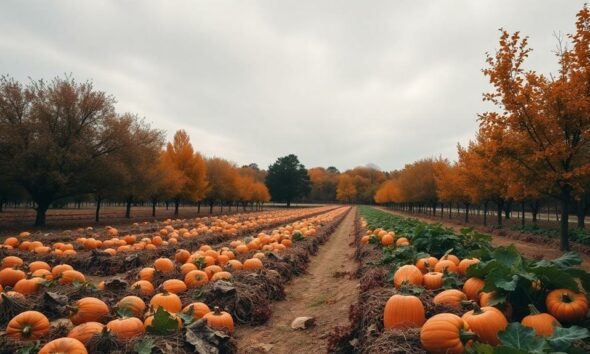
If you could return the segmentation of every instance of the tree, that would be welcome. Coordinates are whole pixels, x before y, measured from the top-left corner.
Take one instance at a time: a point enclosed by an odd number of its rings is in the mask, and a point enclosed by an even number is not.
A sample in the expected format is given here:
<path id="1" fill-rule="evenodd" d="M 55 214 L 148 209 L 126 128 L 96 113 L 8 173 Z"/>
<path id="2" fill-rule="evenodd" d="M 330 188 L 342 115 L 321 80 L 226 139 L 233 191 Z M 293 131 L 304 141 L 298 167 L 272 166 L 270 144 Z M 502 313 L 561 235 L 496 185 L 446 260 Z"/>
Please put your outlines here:
<path id="1" fill-rule="evenodd" d="M 569 206 L 573 193 L 581 189 L 584 182 L 590 178 L 590 161 L 587 154 L 590 140 L 590 12 L 585 5 L 577 15 L 576 32 L 569 37 L 573 45 L 571 49 L 561 49 L 558 55 L 560 68 L 558 73 L 549 77 L 524 69 L 523 65 L 530 52 L 527 38 L 522 38 L 518 32 L 511 34 L 503 30 L 500 39 L 500 47 L 493 56 L 489 54 L 487 59 L 488 67 L 483 70 L 493 87 L 493 91 L 484 95 L 484 99 L 493 103 L 499 110 L 480 115 L 481 134 L 496 131 L 504 133 L 499 135 L 503 137 L 499 151 L 502 157 L 513 161 L 547 184 L 543 193 L 558 199 L 561 205 L 561 250 L 569 250 Z"/>
<path id="2" fill-rule="evenodd" d="M 213 207 L 216 201 L 231 201 L 239 198 L 238 191 L 238 183 L 236 167 L 226 160 L 219 158 L 206 159 L 207 171 L 207 178 L 209 182 L 208 190 L 205 198 L 209 201 L 210 209 L 210 215 L 213 211 Z"/>
<path id="3" fill-rule="evenodd" d="M 96 162 L 126 147 L 125 143 L 120 140 L 120 131 L 116 129 L 119 121 L 114 109 L 114 98 L 101 91 L 95 90 L 91 82 L 79 83 L 70 78 L 57 78 L 49 82 L 40 80 L 24 86 L 13 79 L 4 76 L 0 78 L 0 157 L 10 174 L 10 179 L 23 188 L 36 204 L 35 226 L 45 226 L 46 211 L 52 203 L 60 199 L 91 192 L 90 186 L 87 182 Z"/>
<path id="4" fill-rule="evenodd" d="M 300 163 L 296 155 L 291 154 L 280 158 L 273 164 L 269 166 L 268 173 L 265 182 L 272 197 L 272 201 L 282 202 L 286 202 L 288 208 L 294 199 L 308 195 L 311 188 L 310 179 L 304 165 Z"/>
<path id="5" fill-rule="evenodd" d="M 350 202 L 354 200 L 357 196 L 357 189 L 354 182 L 354 177 L 350 176 L 350 175 L 346 173 L 340 175 L 336 193 L 337 193 L 337 198 L 339 201 Z"/>
<path id="6" fill-rule="evenodd" d="M 173 196 L 175 204 L 174 216 L 178 216 L 178 209 L 181 200 L 200 201 L 206 196 L 208 186 L 207 175 L 207 169 L 205 161 L 199 153 L 194 151 L 190 142 L 190 138 L 184 130 L 180 130 L 175 133 L 174 138 L 172 143 L 168 143 L 165 151 L 162 157 L 165 165 L 175 169 L 179 172 L 181 178 L 177 180 L 178 187 L 178 192 Z"/>
<path id="7" fill-rule="evenodd" d="M 315 201 L 320 201 L 324 202 L 336 200 L 336 190 L 338 182 L 338 173 L 334 172 L 334 170 L 328 170 L 321 167 L 317 167 L 307 170 L 310 177 L 311 185 L 310 200 Z"/>

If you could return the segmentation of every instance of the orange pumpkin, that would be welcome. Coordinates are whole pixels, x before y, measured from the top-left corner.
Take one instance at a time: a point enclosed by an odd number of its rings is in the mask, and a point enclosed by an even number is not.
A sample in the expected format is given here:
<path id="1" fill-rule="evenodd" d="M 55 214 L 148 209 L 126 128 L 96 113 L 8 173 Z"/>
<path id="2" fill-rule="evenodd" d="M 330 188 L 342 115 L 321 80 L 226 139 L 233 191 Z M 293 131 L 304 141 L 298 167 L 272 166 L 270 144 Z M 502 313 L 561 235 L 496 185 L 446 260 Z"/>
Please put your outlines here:
<path id="1" fill-rule="evenodd" d="M 141 335 L 145 332 L 145 328 L 143 322 L 139 319 L 135 317 L 128 317 L 130 318 L 117 319 L 110 321 L 106 326 L 109 331 L 117 338 L 121 341 L 126 341 L 134 338 Z"/>
<path id="2" fill-rule="evenodd" d="M 480 298 L 480 293 L 485 285 L 485 281 L 477 277 L 473 277 L 466 280 L 463 287 L 463 291 L 466 295 L 469 300 L 476 301 Z"/>
<path id="3" fill-rule="evenodd" d="M 208 312 L 210 313 L 205 314 L 203 318 L 207 320 L 207 325 L 212 328 L 218 330 L 226 330 L 230 333 L 233 333 L 234 328 L 234 324 L 232 316 L 228 313 L 220 310 L 220 308 L 216 306 L 213 312 Z"/>
<path id="4" fill-rule="evenodd" d="M 452 261 L 447 259 L 443 260 L 440 260 L 435 266 L 435 271 L 443 273 L 446 269 L 446 271 L 452 273 L 456 273 L 458 268 L 456 264 Z"/>
<path id="5" fill-rule="evenodd" d="M 529 327 L 534 329 L 537 336 L 544 336 L 548 337 L 552 335 L 556 326 L 561 326 L 557 319 L 553 316 L 547 313 L 540 313 L 534 305 L 529 305 L 530 314 L 526 316 L 520 321 L 523 326 Z"/>
<path id="6" fill-rule="evenodd" d="M 425 274 L 424 275 L 423 280 L 423 284 L 426 289 L 428 289 L 432 290 L 441 288 L 443 284 L 443 273 L 437 272 L 430 272 Z"/>
<path id="7" fill-rule="evenodd" d="M 150 301 L 150 304 L 153 310 L 155 311 L 160 307 L 164 308 L 167 311 L 171 313 L 177 313 L 181 311 L 182 307 L 182 303 L 180 299 L 176 294 L 170 293 L 160 293 L 155 295 L 154 295 Z"/>
<path id="8" fill-rule="evenodd" d="M 427 273 L 433 270 L 437 262 L 438 262 L 437 258 L 433 257 L 426 257 L 428 258 L 423 258 L 419 259 L 416 263 L 416 266 L 420 269 L 423 274 Z"/>
<path id="9" fill-rule="evenodd" d="M 7 256 L 2 259 L 1 263 L 1 267 L 2 269 L 7 268 L 14 268 L 22 265 L 23 264 L 23 260 L 19 257 L 15 256 Z"/>
<path id="10" fill-rule="evenodd" d="M 19 281 L 26 278 L 26 273 L 21 270 L 10 268 L 5 268 L 1 270 L 0 271 L 0 284 L 4 287 L 9 286 L 13 286 Z"/>
<path id="11" fill-rule="evenodd" d="M 192 313 L 194 320 L 197 320 L 201 318 L 208 313 L 211 312 L 209 307 L 204 303 L 200 302 L 195 302 L 186 306 L 182 311 L 184 313 Z"/>
<path id="12" fill-rule="evenodd" d="M 549 314 L 553 315 L 558 321 L 566 323 L 572 323 L 577 322 L 583 319 L 588 311 L 588 302 L 585 294 L 576 292 L 566 289 L 556 289 L 549 293 L 546 298 L 546 306 Z"/>
<path id="13" fill-rule="evenodd" d="M 10 337 L 16 340 L 35 340 L 49 333 L 50 327 L 50 323 L 46 316 L 39 312 L 35 311 L 25 311 L 12 318 L 9 322 L 6 329 L 6 334 Z"/>
<path id="14" fill-rule="evenodd" d="M 70 330 L 67 337 L 73 338 L 78 340 L 84 344 L 87 344 L 89 340 L 103 331 L 104 325 L 98 322 L 87 322 L 76 326 Z"/>
<path id="15" fill-rule="evenodd" d="M 204 271 L 198 270 L 195 270 L 191 271 L 185 275 L 184 281 L 189 288 L 192 288 L 202 286 L 208 283 L 209 279 L 207 275 Z"/>
<path id="16" fill-rule="evenodd" d="M 397 294 L 390 297 L 385 306 L 384 313 L 384 328 L 389 329 L 419 328 L 425 323 L 425 309 L 420 299 L 415 296 L 409 295 Z"/>
<path id="17" fill-rule="evenodd" d="M 136 296 L 126 296 L 120 300 L 115 306 L 119 309 L 128 311 L 135 317 L 141 318 L 146 308 L 145 302 L 140 298 Z"/>
<path id="18" fill-rule="evenodd" d="M 261 269 L 263 268 L 263 264 L 261 260 L 258 258 L 251 258 L 244 261 L 242 269 L 245 270 L 252 270 Z"/>
<path id="19" fill-rule="evenodd" d="M 421 285 L 423 281 L 423 275 L 421 271 L 417 267 L 413 265 L 403 265 L 394 273 L 394 277 L 393 281 L 396 288 L 399 288 L 403 282 L 408 282 L 414 285 Z"/>
<path id="20" fill-rule="evenodd" d="M 468 326 L 460 317 L 453 314 L 445 313 L 441 313 L 429 318 L 422 327 L 420 333 L 420 341 L 424 349 L 430 353 L 435 354 L 462 354 L 465 350 L 465 343 L 467 340 L 475 337 L 474 333 L 467 332 Z"/>
<path id="21" fill-rule="evenodd" d="M 37 354 L 57 354 L 55 353 L 64 354 L 86 354 L 88 353 L 83 343 L 76 339 L 67 337 L 62 337 L 49 342 L 42 347 Z"/>
<path id="22" fill-rule="evenodd" d="M 71 308 L 72 312 L 70 319 L 74 325 L 78 325 L 87 322 L 98 322 L 110 313 L 108 305 L 101 300 L 97 298 L 91 297 L 85 297 L 75 302 L 74 306 Z"/>
<path id="23" fill-rule="evenodd" d="M 131 285 L 131 289 L 138 290 L 141 295 L 152 295 L 155 291 L 154 287 L 151 282 L 144 280 L 139 280 Z"/>
<path id="24" fill-rule="evenodd" d="M 168 273 L 172 272 L 175 268 L 173 261 L 167 258 L 158 258 L 154 263 L 154 268 L 158 271 L 159 271 L 163 273 Z"/>
<path id="25" fill-rule="evenodd" d="M 497 335 L 507 327 L 508 323 L 504 314 L 494 307 L 481 307 L 474 305 L 475 309 L 468 312 L 463 315 L 462 318 L 468 325 L 471 331 L 477 334 L 478 338 L 478 341 L 495 346 L 501 343 Z"/>
<path id="26" fill-rule="evenodd" d="M 74 282 L 75 281 L 81 282 L 85 282 L 86 281 L 85 276 L 81 273 L 77 271 L 73 270 L 66 270 L 62 272 L 58 282 L 62 285 L 66 284 L 70 284 Z"/>
<path id="27" fill-rule="evenodd" d="M 165 291 L 175 294 L 183 293 L 183 292 L 187 291 L 187 286 L 183 281 L 176 279 L 170 279 L 163 282 L 162 287 Z"/>
<path id="28" fill-rule="evenodd" d="M 450 289 L 441 292 L 434 297 L 433 302 L 436 305 L 442 305 L 459 309 L 462 307 L 461 302 L 467 300 L 467 296 L 462 292 L 458 290 L 454 289 Z"/>
<path id="29" fill-rule="evenodd" d="M 462 275 L 465 275 L 469 267 L 473 265 L 477 264 L 480 262 L 479 259 L 473 258 L 467 258 L 469 259 L 464 259 L 459 262 L 458 269 L 458 273 Z"/>

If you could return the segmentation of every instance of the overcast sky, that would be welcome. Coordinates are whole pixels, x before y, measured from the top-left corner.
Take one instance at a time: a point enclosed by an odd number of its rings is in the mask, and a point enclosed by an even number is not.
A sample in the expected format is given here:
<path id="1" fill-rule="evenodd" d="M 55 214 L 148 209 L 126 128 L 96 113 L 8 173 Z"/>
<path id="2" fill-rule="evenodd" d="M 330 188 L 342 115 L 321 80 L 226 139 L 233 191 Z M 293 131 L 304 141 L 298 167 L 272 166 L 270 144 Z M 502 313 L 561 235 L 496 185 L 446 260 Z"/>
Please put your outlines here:
<path id="1" fill-rule="evenodd" d="M 112 94 L 118 99 L 117 110 L 137 113 L 172 136 L 177 129 L 187 130 L 196 149 L 208 156 L 224 157 L 239 164 L 254 162 L 265 168 L 279 156 L 294 152 L 307 167 L 333 165 L 343 170 L 372 162 L 385 170 L 398 168 L 419 158 L 441 155 L 452 159 L 456 158 L 456 142 L 466 143 L 477 130 L 476 114 L 492 107 L 481 101 L 481 94 L 490 87 L 481 72 L 487 51 L 493 52 L 497 46 L 500 27 L 528 35 L 533 52 L 528 66 L 544 73 L 555 71 L 555 32 L 573 33 L 576 12 L 582 7 L 584 1 L 473 1 L 342 1 L 286 1 L 282 0 L 204 1 L 41 1 L 3 0 L 0 4 L 0 72 L 22 80 L 45 78 L 71 73 L 78 81 L 93 80 L 96 88 Z"/>

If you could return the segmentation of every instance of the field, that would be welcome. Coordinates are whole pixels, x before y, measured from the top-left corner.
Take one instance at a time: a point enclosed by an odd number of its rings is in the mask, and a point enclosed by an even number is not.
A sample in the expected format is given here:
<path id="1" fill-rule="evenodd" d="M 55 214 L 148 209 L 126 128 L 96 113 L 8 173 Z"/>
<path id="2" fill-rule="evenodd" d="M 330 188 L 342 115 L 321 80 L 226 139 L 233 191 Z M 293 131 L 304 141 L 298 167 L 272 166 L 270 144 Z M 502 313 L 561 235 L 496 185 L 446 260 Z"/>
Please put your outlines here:
<path id="1" fill-rule="evenodd" d="M 0 353 L 34 353 L 51 340 L 68 336 L 81 340 L 88 352 L 169 353 L 209 352 L 228 353 L 305 353 L 313 351 L 337 353 L 444 353 L 430 348 L 424 333 L 432 320 L 444 316 L 460 316 L 481 306 L 485 313 L 494 311 L 498 322 L 483 329 L 472 323 L 470 327 L 477 336 L 464 350 L 485 353 L 563 352 L 580 354 L 590 349 L 587 329 L 590 325 L 583 306 L 574 316 L 547 307 L 545 296 L 556 290 L 573 295 L 590 285 L 590 274 L 579 268 L 582 260 L 572 252 L 553 261 L 529 259 L 518 251 L 525 243 L 507 246 L 493 242 L 492 237 L 470 230 L 455 230 L 369 207 L 328 206 L 264 211 L 122 224 L 116 227 L 83 228 L 42 233 L 24 233 L 6 238 L 0 253 L 1 264 L 0 281 L 4 291 L 0 305 L 0 325 L 7 329 L 0 338 Z M 536 337 L 532 328 L 520 324 L 529 313 L 529 304 L 556 317 L 560 324 L 549 337 Z M 417 298 L 416 308 L 397 317 L 384 313 L 400 297 Z M 291 329 L 291 321 L 300 316 L 313 317 L 313 324 L 304 329 Z M 217 307 L 228 316 L 211 319 Z M 523 336 L 527 339 L 515 345 L 513 336 Z M 492 330 L 494 341 L 484 336 Z M 574 301 L 585 305 L 585 296 Z M 27 322 L 35 331 L 24 330 Z"/>

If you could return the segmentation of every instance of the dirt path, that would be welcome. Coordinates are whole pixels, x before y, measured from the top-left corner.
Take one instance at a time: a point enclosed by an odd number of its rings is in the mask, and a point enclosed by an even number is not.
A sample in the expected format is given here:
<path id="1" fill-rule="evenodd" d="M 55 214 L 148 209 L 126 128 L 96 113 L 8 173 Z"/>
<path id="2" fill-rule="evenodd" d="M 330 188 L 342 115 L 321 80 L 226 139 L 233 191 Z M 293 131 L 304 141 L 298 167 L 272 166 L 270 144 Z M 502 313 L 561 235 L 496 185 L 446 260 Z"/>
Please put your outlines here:
<path id="1" fill-rule="evenodd" d="M 538 259 L 542 258 L 545 259 L 551 259 L 559 257 L 564 253 L 556 248 L 538 244 L 513 239 L 496 235 L 492 235 L 492 244 L 495 246 L 504 246 L 512 244 L 526 257 Z M 378 208 L 379 210 L 400 216 L 410 217 L 427 223 L 436 223 L 441 224 L 458 232 L 465 226 L 458 225 L 440 220 L 441 221 L 435 221 L 430 219 L 412 215 L 413 216 L 408 216 L 401 213 L 397 213 L 394 211 Z M 590 271 L 590 257 L 584 254 L 579 254 L 581 255 L 583 262 L 580 267 Z"/>
<path id="2" fill-rule="evenodd" d="M 267 323 L 261 326 L 239 328 L 236 332 L 236 337 L 238 341 L 238 352 L 247 354 L 256 353 L 287 353 L 291 354 L 304 353 L 326 353 L 326 338 L 336 326 L 348 324 L 349 306 L 357 301 L 358 291 L 357 286 L 359 282 L 349 277 L 356 269 L 357 265 L 354 259 L 354 246 L 350 245 L 354 238 L 353 229 L 355 214 L 354 208 L 348 214 L 335 232 L 321 248 L 316 256 L 312 257 L 308 269 L 308 273 L 296 278 L 284 287 L 287 295 L 286 300 L 274 303 L 272 307 L 272 317 Z M 298 316 L 310 316 L 315 318 L 315 326 L 305 330 L 292 330 L 290 324 Z"/>

